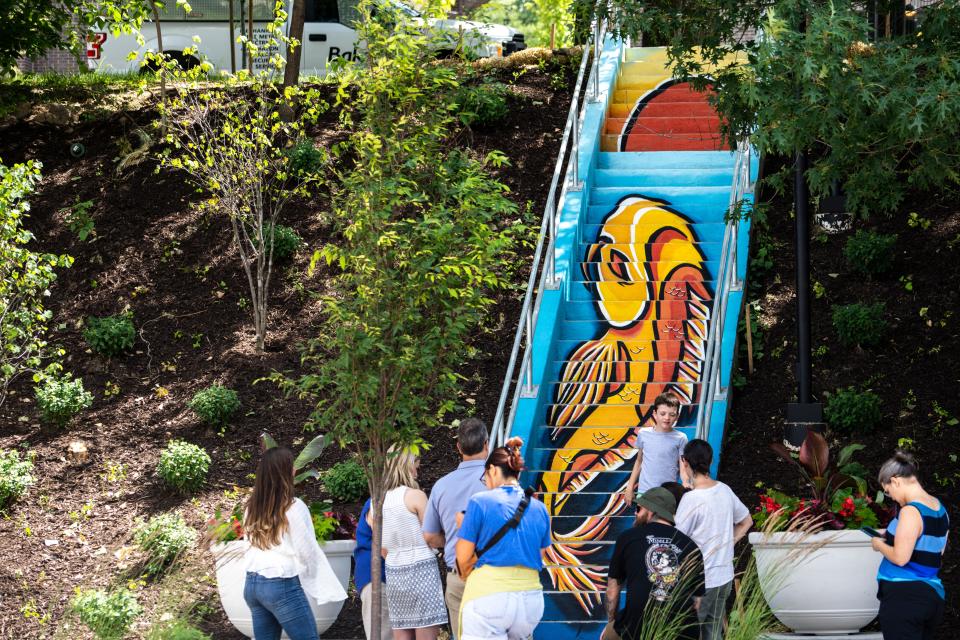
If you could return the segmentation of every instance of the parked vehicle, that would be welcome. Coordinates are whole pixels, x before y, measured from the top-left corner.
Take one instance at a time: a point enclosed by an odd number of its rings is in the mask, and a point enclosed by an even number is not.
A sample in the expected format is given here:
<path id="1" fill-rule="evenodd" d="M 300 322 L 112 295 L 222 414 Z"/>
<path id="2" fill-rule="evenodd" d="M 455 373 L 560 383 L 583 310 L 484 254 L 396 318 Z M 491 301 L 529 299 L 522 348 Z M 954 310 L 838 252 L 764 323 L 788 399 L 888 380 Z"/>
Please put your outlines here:
<path id="1" fill-rule="evenodd" d="M 265 47 L 270 38 L 266 26 L 273 19 L 274 0 L 192 0 L 190 13 L 176 7 L 173 0 L 167 0 L 161 20 L 164 51 L 186 68 L 198 65 L 203 57 L 216 71 L 234 71 L 247 68 L 246 51 L 235 39 L 241 35 L 246 35 L 252 23 L 252 40 L 260 47 L 252 62 L 255 71 L 269 70 L 269 57 L 277 52 Z M 301 56 L 301 74 L 324 75 L 329 61 L 338 58 L 354 59 L 357 48 L 357 31 L 351 27 L 359 17 L 358 0 L 307 0 Z M 384 0 L 394 9 L 405 13 L 414 20 L 429 24 L 448 37 L 438 51 L 439 56 L 453 51 L 460 42 L 469 55 L 480 57 L 504 56 L 525 48 L 524 35 L 509 26 L 454 20 L 427 19 L 411 7 L 396 0 Z M 146 52 L 158 50 L 155 28 L 151 22 L 142 27 L 143 45 L 139 44 L 135 34 L 115 36 L 107 31 L 92 34 L 87 47 L 88 67 L 107 74 L 140 70 Z M 199 56 L 183 52 L 196 47 Z M 287 12 L 290 16 L 292 0 L 287 0 Z M 284 29 L 289 31 L 289 18 Z"/>

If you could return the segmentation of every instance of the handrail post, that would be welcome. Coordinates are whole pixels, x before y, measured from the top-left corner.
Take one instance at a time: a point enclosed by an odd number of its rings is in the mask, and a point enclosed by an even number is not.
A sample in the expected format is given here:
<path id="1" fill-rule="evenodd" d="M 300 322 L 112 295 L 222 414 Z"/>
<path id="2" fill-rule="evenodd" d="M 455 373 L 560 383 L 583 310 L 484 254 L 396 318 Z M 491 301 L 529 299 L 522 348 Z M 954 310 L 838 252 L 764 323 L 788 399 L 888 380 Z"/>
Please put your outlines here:
<path id="1" fill-rule="evenodd" d="M 533 374 L 532 370 L 533 360 L 533 325 L 532 310 L 528 310 L 525 318 L 526 330 L 526 348 L 524 372 L 524 385 L 520 395 L 523 398 L 536 398 L 538 391 L 538 386 L 533 384 Z"/>
<path id="2" fill-rule="evenodd" d="M 571 162 L 572 178 L 570 182 L 570 190 L 575 191 L 581 191 L 584 185 L 579 176 L 579 160 L 580 134 L 579 130 L 580 126 L 579 116 L 577 116 L 572 126 L 571 155 Z M 578 96 L 574 96 L 575 105 L 578 100 Z M 577 105 L 576 111 L 579 115 L 579 105 Z"/>
<path id="3" fill-rule="evenodd" d="M 560 288 L 560 278 L 557 273 L 556 259 L 558 224 L 558 213 L 556 207 L 556 202 L 554 194 L 552 193 L 548 196 L 547 209 L 546 215 L 550 216 L 548 228 L 549 238 L 546 249 L 549 270 L 545 280 L 544 287 L 549 290 L 556 290 Z"/>
<path id="4" fill-rule="evenodd" d="M 593 79 L 592 96 L 589 102 L 599 102 L 600 91 L 599 66 L 601 54 L 601 27 L 599 15 L 594 22 L 594 49 L 593 72 Z"/>

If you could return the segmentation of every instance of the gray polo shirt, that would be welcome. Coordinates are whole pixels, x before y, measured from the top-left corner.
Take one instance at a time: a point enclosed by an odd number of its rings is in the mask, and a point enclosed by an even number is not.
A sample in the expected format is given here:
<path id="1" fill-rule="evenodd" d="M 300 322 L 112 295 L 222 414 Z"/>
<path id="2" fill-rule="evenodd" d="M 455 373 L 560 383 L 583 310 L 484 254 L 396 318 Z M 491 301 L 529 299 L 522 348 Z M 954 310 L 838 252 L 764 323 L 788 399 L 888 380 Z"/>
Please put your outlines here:
<path id="1" fill-rule="evenodd" d="M 460 463 L 457 469 L 439 479 L 432 488 L 422 526 L 423 532 L 433 534 L 442 533 L 445 537 L 444 559 L 448 567 L 452 569 L 455 565 L 455 547 L 458 539 L 457 533 L 456 514 L 466 509 L 469 499 L 476 493 L 488 490 L 482 479 L 485 464 L 485 460 L 474 460 Z"/>

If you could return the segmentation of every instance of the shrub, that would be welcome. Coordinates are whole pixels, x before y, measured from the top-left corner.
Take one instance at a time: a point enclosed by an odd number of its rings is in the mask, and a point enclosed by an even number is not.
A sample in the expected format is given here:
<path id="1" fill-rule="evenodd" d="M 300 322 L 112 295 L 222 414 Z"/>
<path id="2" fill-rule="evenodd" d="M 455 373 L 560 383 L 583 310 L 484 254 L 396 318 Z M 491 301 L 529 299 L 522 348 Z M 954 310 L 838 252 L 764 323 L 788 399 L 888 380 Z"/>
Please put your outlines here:
<path id="1" fill-rule="evenodd" d="M 293 172 L 303 174 L 318 174 L 323 167 L 325 160 L 325 156 L 324 152 L 316 148 L 311 140 L 306 139 L 299 142 L 287 151 L 288 161 L 288 166 Z"/>
<path id="2" fill-rule="evenodd" d="M 94 317 L 87 318 L 87 326 L 83 333 L 83 337 L 95 352 L 108 357 L 118 356 L 133 347 L 135 336 L 135 329 L 130 314 L 125 314 L 120 316 Z"/>
<path id="3" fill-rule="evenodd" d="M 459 107 L 459 117 L 462 123 L 468 126 L 476 124 L 482 126 L 496 123 L 504 118 L 509 111 L 507 103 L 507 97 L 510 92 L 508 87 L 502 83 L 487 82 L 477 85 L 461 86 L 454 95 L 454 100 Z"/>
<path id="4" fill-rule="evenodd" d="M 273 244 L 273 261 L 279 261 L 284 260 L 293 255 L 302 244 L 302 239 L 293 228 L 282 225 L 276 225 L 274 233 Z M 272 225 L 265 225 L 263 233 L 265 239 L 269 239 Z"/>
<path id="5" fill-rule="evenodd" d="M 187 493 L 198 489 L 205 481 L 210 466 L 211 458 L 202 447 L 181 440 L 175 440 L 170 442 L 161 453 L 157 471 L 158 475 L 170 486 L 181 492 Z"/>
<path id="6" fill-rule="evenodd" d="M 845 258 L 855 270 L 867 275 L 880 275 L 891 271 L 893 260 L 893 251 L 897 238 L 895 234 L 886 235 L 860 229 L 855 235 L 849 238 L 844 249 Z"/>
<path id="7" fill-rule="evenodd" d="M 347 460 L 336 464 L 323 474 L 323 483 L 325 488 L 333 497 L 342 502 L 358 502 L 368 494 L 368 485 L 366 475 L 361 465 L 353 460 Z"/>
<path id="8" fill-rule="evenodd" d="M 92 404 L 93 400 L 92 394 L 84 389 L 82 378 L 73 379 L 69 373 L 62 376 L 46 375 L 35 389 L 35 398 L 44 420 L 60 426 L 64 425 L 75 415 Z"/>
<path id="9" fill-rule="evenodd" d="M 886 331 L 888 326 L 884 316 L 886 304 L 882 303 L 868 304 L 857 303 L 849 305 L 833 305 L 832 321 L 840 342 L 846 346 L 860 345 L 865 346 L 873 346 L 879 343 Z"/>
<path id="10" fill-rule="evenodd" d="M 148 575 L 156 575 L 161 573 L 167 568 L 175 563 L 180 554 L 190 547 L 196 539 L 196 532 L 190 527 L 186 523 L 180 515 L 175 513 L 167 513 L 152 517 L 148 522 L 139 522 L 134 531 L 134 542 L 146 556 L 145 571 Z"/>
<path id="11" fill-rule="evenodd" d="M 828 424 L 834 429 L 841 432 L 864 431 L 872 431 L 878 426 L 881 420 L 881 398 L 870 390 L 859 392 L 852 387 L 845 389 L 840 389 L 828 399 L 825 409 L 825 417 Z"/>
<path id="12" fill-rule="evenodd" d="M 181 618 L 178 618 L 171 621 L 153 626 L 146 637 L 146 640 L 210 640 L 210 636 L 195 627 L 188 621 Z"/>
<path id="13" fill-rule="evenodd" d="M 96 637 L 102 640 L 112 640 L 122 638 L 133 620 L 142 610 L 134 594 L 129 589 L 118 589 L 108 593 L 100 589 L 94 590 L 77 591 L 71 603 L 71 609 L 79 616 L 80 620 L 92 630 Z"/>
<path id="14" fill-rule="evenodd" d="M 11 503 L 20 498 L 35 481 L 33 474 L 33 461 L 28 457 L 22 460 L 18 451 L 14 450 L 0 450 L 0 510 L 4 509 Z"/>
<path id="15" fill-rule="evenodd" d="M 204 423 L 221 428 L 225 426 L 236 412 L 240 409 L 241 405 L 237 392 L 221 385 L 213 385 L 195 394 L 189 404 L 190 407 Z"/>

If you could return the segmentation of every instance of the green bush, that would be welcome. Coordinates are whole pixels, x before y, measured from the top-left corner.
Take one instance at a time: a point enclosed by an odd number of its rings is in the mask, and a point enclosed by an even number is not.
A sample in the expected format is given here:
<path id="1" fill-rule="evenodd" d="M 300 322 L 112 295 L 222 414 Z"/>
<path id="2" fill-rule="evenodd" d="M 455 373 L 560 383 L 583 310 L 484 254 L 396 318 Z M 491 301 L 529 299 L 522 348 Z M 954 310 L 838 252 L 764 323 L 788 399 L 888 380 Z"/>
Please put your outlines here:
<path id="1" fill-rule="evenodd" d="M 274 233 L 273 245 L 273 259 L 275 262 L 287 259 L 295 253 L 303 243 L 301 238 L 293 228 L 282 225 L 276 225 Z M 264 238 L 268 240 L 272 225 L 265 225 L 263 230 Z"/>
<path id="2" fill-rule="evenodd" d="M 190 527 L 186 523 L 180 515 L 175 513 L 167 513 L 152 517 L 148 522 L 141 522 L 134 528 L 134 542 L 145 555 L 145 573 L 149 575 L 157 575 L 176 562 L 179 556 L 192 545 L 196 538 L 196 532 Z"/>
<path id="3" fill-rule="evenodd" d="M 454 101 L 459 107 L 459 117 L 462 123 L 468 126 L 475 125 L 487 125 L 494 124 L 506 117 L 509 111 L 507 101 L 510 90 L 505 84 L 494 82 L 486 82 L 478 85 L 461 86 L 454 95 Z"/>
<path id="4" fill-rule="evenodd" d="M 175 440 L 170 442 L 161 453 L 157 473 L 166 483 L 180 492 L 187 493 L 194 491 L 202 486 L 206 479 L 210 464 L 211 458 L 202 447 L 181 440 Z"/>
<path id="5" fill-rule="evenodd" d="M 82 622 L 92 630 L 96 637 L 102 640 L 118 640 L 124 636 L 132 621 L 140 614 L 142 610 L 134 594 L 129 589 L 118 589 L 108 593 L 100 589 L 77 592 L 71 603 L 71 610 L 77 614 Z"/>
<path id="6" fill-rule="evenodd" d="M 852 387 L 845 389 L 840 389 L 828 399 L 825 409 L 825 418 L 828 425 L 835 430 L 842 432 L 865 431 L 869 432 L 875 429 L 881 422 L 881 401 L 879 396 L 871 391 L 858 392 Z"/>
<path id="7" fill-rule="evenodd" d="M 45 376 L 35 389 L 35 398 L 44 420 L 62 427 L 75 415 L 92 404 L 93 400 L 92 394 L 84 389 L 82 378 L 73 379 L 69 373 L 62 376 Z"/>
<path id="8" fill-rule="evenodd" d="M 188 405 L 204 423 L 218 427 L 222 429 L 241 407 L 240 401 L 237 392 L 221 385 L 214 385 L 196 393 Z"/>
<path id="9" fill-rule="evenodd" d="M 153 626 L 147 635 L 145 640 L 210 640 L 210 636 L 195 627 L 188 621 L 181 618 L 178 618 L 171 621 Z"/>
<path id="10" fill-rule="evenodd" d="M 23 495 L 29 487 L 35 483 L 35 479 L 32 473 L 33 469 L 33 463 L 31 458 L 20 459 L 19 451 L 0 449 L 0 510 L 4 509 Z"/>
<path id="11" fill-rule="evenodd" d="M 88 317 L 83 336 L 93 351 L 107 357 L 117 356 L 132 348 L 134 344 L 136 332 L 130 315 L 126 314 L 118 316 L 96 317 Z"/>
<path id="12" fill-rule="evenodd" d="M 325 156 L 324 152 L 316 148 L 311 140 L 307 139 L 300 141 L 286 152 L 289 159 L 288 166 L 294 173 L 311 175 L 319 173 L 325 162 Z"/>
<path id="13" fill-rule="evenodd" d="M 832 321 L 841 343 L 846 346 L 873 346 L 878 344 L 886 332 L 888 325 L 884 316 L 886 309 L 884 303 L 866 304 L 858 303 L 847 305 L 833 305 Z"/>
<path id="14" fill-rule="evenodd" d="M 847 240 L 844 250 L 845 257 L 852 268 L 866 275 L 881 275 L 890 271 L 893 265 L 893 251 L 897 238 L 896 234 L 887 235 L 861 229 L 853 236 Z"/>
<path id="15" fill-rule="evenodd" d="M 368 494 L 368 483 L 364 470 L 360 464 L 353 460 L 348 460 L 336 464 L 323 474 L 323 483 L 326 491 L 339 501 L 344 502 L 358 502 Z"/>

